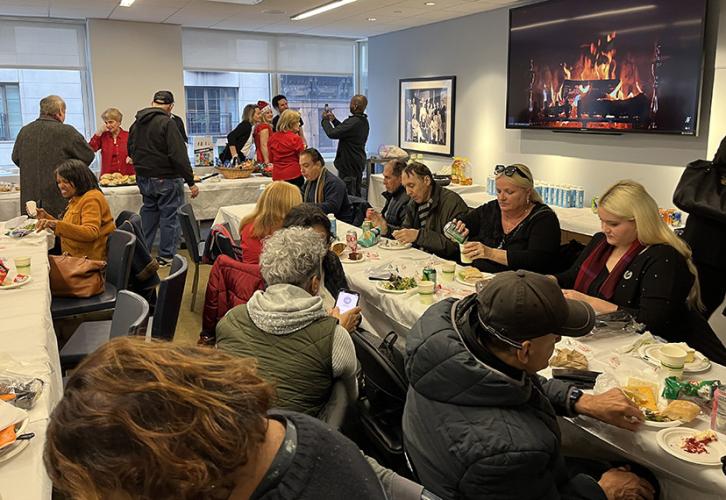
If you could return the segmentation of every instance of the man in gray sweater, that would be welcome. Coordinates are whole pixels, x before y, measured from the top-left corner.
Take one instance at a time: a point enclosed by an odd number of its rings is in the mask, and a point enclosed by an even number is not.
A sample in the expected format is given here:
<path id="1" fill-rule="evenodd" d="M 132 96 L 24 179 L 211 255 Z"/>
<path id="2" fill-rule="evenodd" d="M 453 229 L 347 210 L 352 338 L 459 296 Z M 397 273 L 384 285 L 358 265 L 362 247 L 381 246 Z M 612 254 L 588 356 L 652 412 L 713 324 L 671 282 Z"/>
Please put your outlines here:
<path id="1" fill-rule="evenodd" d="M 66 105 L 62 98 L 56 95 L 50 95 L 40 100 L 40 114 L 39 118 L 23 127 L 17 135 L 12 154 L 12 160 L 19 168 L 20 174 L 21 196 L 20 205 L 21 213 L 25 213 L 25 202 L 33 199 L 51 215 L 57 218 L 67 205 L 67 201 L 63 199 L 57 187 L 54 172 L 57 165 L 68 159 L 78 159 L 89 165 L 93 160 L 95 155 L 83 136 L 72 126 L 63 124 L 66 116 Z"/>

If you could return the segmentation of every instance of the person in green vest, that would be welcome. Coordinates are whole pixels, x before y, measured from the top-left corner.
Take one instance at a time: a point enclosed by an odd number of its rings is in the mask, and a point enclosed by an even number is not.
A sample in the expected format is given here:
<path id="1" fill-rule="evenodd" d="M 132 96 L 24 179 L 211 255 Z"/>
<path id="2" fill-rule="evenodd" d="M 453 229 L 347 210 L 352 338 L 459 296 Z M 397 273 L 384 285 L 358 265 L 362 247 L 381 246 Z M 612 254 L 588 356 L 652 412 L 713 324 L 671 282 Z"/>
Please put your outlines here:
<path id="1" fill-rule="evenodd" d="M 315 230 L 308 228 L 293 227 L 279 230 L 266 239 L 260 258 L 260 271 L 267 285 L 267 290 L 256 292 L 247 303 L 231 309 L 216 327 L 217 348 L 242 356 L 257 358 L 259 374 L 277 388 L 277 399 L 275 407 L 316 416 L 320 415 L 329 399 L 334 382 L 341 378 L 352 401 L 358 396 L 355 375 L 357 363 L 354 345 L 349 333 L 360 323 L 360 308 L 355 308 L 341 315 L 336 308 L 329 312 L 325 309 L 322 298 L 323 280 L 322 262 L 327 250 L 326 243 Z"/>

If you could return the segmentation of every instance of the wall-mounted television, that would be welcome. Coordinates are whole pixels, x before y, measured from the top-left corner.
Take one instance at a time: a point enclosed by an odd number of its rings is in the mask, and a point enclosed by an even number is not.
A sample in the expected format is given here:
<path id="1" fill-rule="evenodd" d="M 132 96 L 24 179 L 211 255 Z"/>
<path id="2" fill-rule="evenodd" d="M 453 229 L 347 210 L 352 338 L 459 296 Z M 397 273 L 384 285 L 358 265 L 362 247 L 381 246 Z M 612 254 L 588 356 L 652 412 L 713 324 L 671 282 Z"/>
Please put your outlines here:
<path id="1" fill-rule="evenodd" d="M 506 128 L 550 129 L 564 131 L 619 132 L 645 132 L 696 135 L 701 85 L 707 0 L 552 0 L 512 9 L 510 15 Z"/>

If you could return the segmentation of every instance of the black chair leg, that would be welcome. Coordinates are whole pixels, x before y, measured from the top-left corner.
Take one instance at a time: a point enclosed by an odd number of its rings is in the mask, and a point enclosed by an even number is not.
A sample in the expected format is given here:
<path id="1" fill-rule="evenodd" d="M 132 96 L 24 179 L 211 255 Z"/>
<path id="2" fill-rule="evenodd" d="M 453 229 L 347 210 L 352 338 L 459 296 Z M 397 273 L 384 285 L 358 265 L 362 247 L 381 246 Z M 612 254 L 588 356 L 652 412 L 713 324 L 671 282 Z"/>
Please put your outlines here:
<path id="1" fill-rule="evenodd" d="M 195 262 L 195 268 L 193 282 L 192 292 L 191 311 L 194 312 L 197 295 L 199 276 L 199 264 Z"/>

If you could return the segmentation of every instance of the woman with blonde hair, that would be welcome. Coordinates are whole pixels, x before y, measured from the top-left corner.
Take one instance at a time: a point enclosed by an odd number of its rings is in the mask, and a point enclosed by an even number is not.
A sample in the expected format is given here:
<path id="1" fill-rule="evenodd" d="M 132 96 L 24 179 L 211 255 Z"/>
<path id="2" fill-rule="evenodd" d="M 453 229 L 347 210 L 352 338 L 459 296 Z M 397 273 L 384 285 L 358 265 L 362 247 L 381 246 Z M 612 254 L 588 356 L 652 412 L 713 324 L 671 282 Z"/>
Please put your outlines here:
<path id="1" fill-rule="evenodd" d="M 254 128 L 253 135 L 256 151 L 256 159 L 258 163 L 263 163 L 267 164 L 271 163 L 268 145 L 269 140 L 272 134 L 272 124 L 273 114 L 271 106 L 265 101 L 260 100 L 257 104 L 259 112 L 259 119 Z"/>
<path id="2" fill-rule="evenodd" d="M 472 260 L 474 266 L 485 272 L 497 272 L 522 269 L 543 273 L 552 272 L 556 270 L 561 235 L 557 215 L 545 204 L 540 196 L 534 189 L 533 175 L 528 167 L 522 164 L 514 164 L 509 166 L 499 165 L 495 167 L 497 199 L 487 203 L 471 211 L 457 222 L 457 227 L 469 240 L 462 248 L 463 255 Z"/>
<path id="3" fill-rule="evenodd" d="M 289 211 L 294 207 L 302 203 L 302 196 L 300 190 L 292 184 L 281 181 L 274 181 L 268 184 L 258 199 L 254 211 L 242 219 L 240 226 L 242 261 L 249 264 L 258 264 L 262 248 L 262 240 L 283 226 L 283 222 Z"/>
<path id="4" fill-rule="evenodd" d="M 631 180 L 621 180 L 611 187 L 601 196 L 598 208 L 602 231 L 596 234 L 577 260 L 569 270 L 556 276 L 567 298 L 588 302 L 600 314 L 624 310 L 651 332 L 673 342 L 685 342 L 711 359 L 722 364 L 726 363 L 726 349 L 698 310 L 701 306 L 697 271 L 692 261 L 690 247 L 675 235 L 660 217 L 657 204 L 641 184 Z"/>
<path id="5" fill-rule="evenodd" d="M 281 114 L 277 125 L 277 131 L 272 134 L 268 143 L 268 147 L 273 165 L 273 180 L 283 180 L 293 184 L 299 188 L 303 185 L 305 179 L 302 175 L 299 162 L 299 155 L 304 151 L 306 146 L 299 134 L 300 130 L 300 113 L 288 109 Z"/>
<path id="6" fill-rule="evenodd" d="M 135 170 L 127 151 L 128 135 L 128 131 L 121 129 L 122 114 L 118 109 L 113 107 L 105 110 L 101 115 L 103 123 L 98 128 L 94 135 L 89 141 L 89 145 L 94 152 L 101 150 L 101 175 L 119 172 L 123 175 L 135 175 Z"/>

